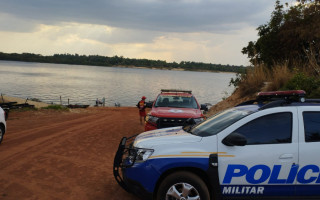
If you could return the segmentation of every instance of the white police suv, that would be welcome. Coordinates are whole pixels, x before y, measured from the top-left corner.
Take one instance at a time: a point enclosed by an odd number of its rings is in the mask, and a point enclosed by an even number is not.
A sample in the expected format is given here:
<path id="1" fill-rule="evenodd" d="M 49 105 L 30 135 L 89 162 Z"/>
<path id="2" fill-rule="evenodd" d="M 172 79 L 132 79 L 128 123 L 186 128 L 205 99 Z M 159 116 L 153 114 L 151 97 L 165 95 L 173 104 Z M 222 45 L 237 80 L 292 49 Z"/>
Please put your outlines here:
<path id="1" fill-rule="evenodd" d="M 8 116 L 8 112 L 7 114 L 0 106 L 0 145 L 2 141 L 6 130 L 6 120 Z"/>
<path id="2" fill-rule="evenodd" d="M 237 199 L 320 199 L 320 100 L 304 99 L 305 91 L 297 91 L 260 92 L 256 100 L 249 101 L 215 115 L 200 124 L 194 126 L 188 125 L 181 127 L 169 128 L 146 132 L 130 138 L 122 138 L 114 160 L 114 175 L 118 183 L 126 190 L 136 194 L 145 199 L 168 200 L 184 200 Z"/>

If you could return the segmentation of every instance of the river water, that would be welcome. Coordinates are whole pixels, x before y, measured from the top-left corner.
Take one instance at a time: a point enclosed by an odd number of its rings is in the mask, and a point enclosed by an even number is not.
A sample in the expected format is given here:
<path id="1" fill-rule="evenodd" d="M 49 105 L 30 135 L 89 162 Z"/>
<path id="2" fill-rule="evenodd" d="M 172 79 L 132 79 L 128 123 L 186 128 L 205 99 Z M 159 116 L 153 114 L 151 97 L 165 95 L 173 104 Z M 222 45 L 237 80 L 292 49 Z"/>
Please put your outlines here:
<path id="1" fill-rule="evenodd" d="M 10 96 L 25 98 L 36 98 L 48 103 L 60 103 L 60 95 L 64 105 L 70 99 L 71 104 L 77 103 L 94 105 L 97 98 L 101 99 L 106 97 L 106 106 L 114 106 L 115 101 L 119 103 L 123 106 L 135 106 L 142 96 L 146 96 L 148 100 L 154 100 L 159 93 L 161 89 L 181 89 L 192 90 L 199 103 L 209 103 L 213 105 L 232 93 L 234 88 L 228 86 L 230 79 L 236 75 L 233 73 L 222 73 L 200 72 L 162 70 L 112 67 L 87 66 L 77 65 L 36 63 L 5 61 L 0 61 L 0 93 Z"/>

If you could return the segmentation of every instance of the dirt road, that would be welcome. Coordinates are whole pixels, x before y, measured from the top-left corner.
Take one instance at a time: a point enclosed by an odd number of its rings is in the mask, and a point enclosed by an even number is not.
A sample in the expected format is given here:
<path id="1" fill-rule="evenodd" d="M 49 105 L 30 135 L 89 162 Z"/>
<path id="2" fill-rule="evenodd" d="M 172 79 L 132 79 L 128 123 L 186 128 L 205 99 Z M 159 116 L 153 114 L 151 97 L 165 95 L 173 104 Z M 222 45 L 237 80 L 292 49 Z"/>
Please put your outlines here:
<path id="1" fill-rule="evenodd" d="M 77 109 L 71 112 L 45 111 L 37 111 L 11 112 L 7 124 L 8 130 L 0 147 L 0 199 L 9 200 L 35 199 L 58 200 L 63 199 L 86 200 L 100 200 L 104 199 L 109 200 L 115 199 L 128 200 L 138 200 L 132 195 L 127 193 L 121 188 L 117 184 L 113 177 L 113 159 L 119 142 L 122 137 L 132 135 L 143 131 L 143 126 L 140 126 L 138 112 L 136 108 L 124 108 L 91 108 L 82 110 Z"/>

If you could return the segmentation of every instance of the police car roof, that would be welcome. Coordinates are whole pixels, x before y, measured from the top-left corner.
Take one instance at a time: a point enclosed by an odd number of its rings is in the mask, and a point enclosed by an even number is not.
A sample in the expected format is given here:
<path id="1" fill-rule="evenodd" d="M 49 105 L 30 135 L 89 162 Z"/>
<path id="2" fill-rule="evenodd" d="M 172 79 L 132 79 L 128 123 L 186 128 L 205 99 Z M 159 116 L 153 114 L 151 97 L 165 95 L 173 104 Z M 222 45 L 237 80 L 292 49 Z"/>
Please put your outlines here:
<path id="1" fill-rule="evenodd" d="M 319 102 L 291 102 L 293 103 L 286 105 L 289 106 L 320 106 L 320 99 Z"/>
<path id="2" fill-rule="evenodd" d="M 267 103 L 256 100 L 247 101 L 240 104 L 235 107 L 240 108 L 244 110 L 255 111 L 262 110 L 270 108 L 278 107 L 291 106 L 320 106 L 320 99 L 306 99 L 302 102 L 289 100 L 287 99 L 278 99 L 276 100 L 267 102 Z"/>
<path id="3" fill-rule="evenodd" d="M 240 110 L 251 112 L 257 112 L 261 106 L 262 105 L 255 104 L 251 104 L 253 105 L 246 105 L 240 106 L 236 106 L 235 109 Z"/>

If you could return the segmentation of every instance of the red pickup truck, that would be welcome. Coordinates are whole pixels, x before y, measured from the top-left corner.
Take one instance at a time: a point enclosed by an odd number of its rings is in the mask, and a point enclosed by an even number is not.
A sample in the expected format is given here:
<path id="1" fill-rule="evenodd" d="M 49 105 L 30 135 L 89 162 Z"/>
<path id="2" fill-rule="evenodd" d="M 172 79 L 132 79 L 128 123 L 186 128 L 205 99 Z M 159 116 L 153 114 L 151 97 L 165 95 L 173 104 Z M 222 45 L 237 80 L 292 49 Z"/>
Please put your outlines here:
<path id="1" fill-rule="evenodd" d="M 206 111 L 208 110 L 207 105 L 203 104 L 199 105 L 195 97 L 193 96 L 192 91 L 167 89 L 169 90 L 162 89 L 160 94 L 159 94 L 154 102 L 147 104 L 147 107 L 151 107 L 151 110 L 146 117 L 145 130 L 146 131 L 163 128 L 178 126 L 183 126 L 186 122 L 187 119 L 192 118 L 194 121 L 194 123 L 198 123 L 204 120 L 205 116 L 203 115 L 202 110 Z"/>

